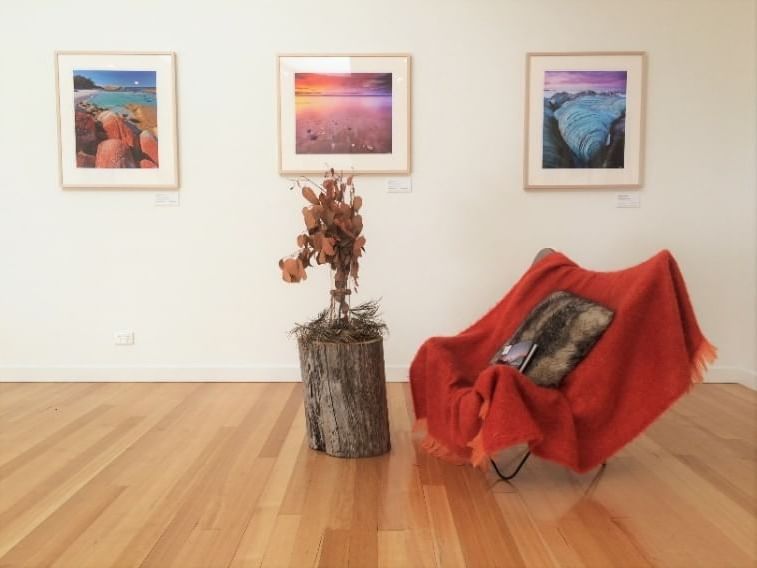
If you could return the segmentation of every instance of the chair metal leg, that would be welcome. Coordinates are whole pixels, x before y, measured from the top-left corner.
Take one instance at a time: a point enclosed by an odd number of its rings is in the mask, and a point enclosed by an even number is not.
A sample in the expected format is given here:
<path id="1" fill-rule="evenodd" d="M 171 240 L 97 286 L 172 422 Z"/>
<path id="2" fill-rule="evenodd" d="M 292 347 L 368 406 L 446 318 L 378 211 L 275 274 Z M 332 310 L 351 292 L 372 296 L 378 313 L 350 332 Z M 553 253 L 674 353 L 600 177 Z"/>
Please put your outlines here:
<path id="1" fill-rule="evenodd" d="M 499 469 L 496 463 L 493 459 L 490 459 L 492 465 L 495 471 L 500 478 L 505 481 L 508 481 L 514 478 L 519 472 L 532 453 L 530 451 L 529 449 L 523 457 L 520 462 L 512 473 L 508 475 L 504 475 Z"/>
<path id="2" fill-rule="evenodd" d="M 504 481 L 509 481 L 517 475 L 527 461 L 531 454 L 530 450 L 528 450 L 512 473 L 506 476 L 502 473 L 494 460 L 490 458 L 490 461 L 497 475 Z M 590 486 L 590 489 L 598 480 L 608 464 L 605 460 L 600 466 Z"/>

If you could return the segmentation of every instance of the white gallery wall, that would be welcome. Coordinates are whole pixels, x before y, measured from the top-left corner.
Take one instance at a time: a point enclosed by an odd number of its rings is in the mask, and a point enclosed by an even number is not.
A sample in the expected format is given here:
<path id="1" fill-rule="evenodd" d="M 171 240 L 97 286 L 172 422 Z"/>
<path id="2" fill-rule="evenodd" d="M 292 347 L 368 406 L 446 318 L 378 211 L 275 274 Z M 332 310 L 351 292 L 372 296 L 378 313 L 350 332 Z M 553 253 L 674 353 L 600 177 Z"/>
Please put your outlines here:
<path id="1" fill-rule="evenodd" d="M 358 299 L 381 298 L 391 333 L 385 345 L 389 377 L 402 379 L 417 348 L 427 336 L 457 333 L 494 304 L 514 283 L 540 247 L 555 246 L 589 269 L 612 270 L 637 263 L 666 247 L 680 262 L 702 328 L 721 353 L 709 380 L 756 381 L 757 243 L 757 83 L 754 0 L 385 0 L 379 3 L 356 0 L 161 1 L 99 2 L 91 7 L 69 2 L 0 0 L 0 78 L 0 379 L 298 379 L 296 344 L 286 335 L 293 322 L 308 318 L 328 302 L 328 272 L 313 269 L 304 285 L 282 283 L 276 261 L 294 249 L 304 201 L 276 171 L 276 53 L 409 53 L 413 56 L 412 194 L 387 194 L 385 177 L 357 178 L 364 200 L 367 245 Z M 181 207 L 154 207 L 155 192 L 132 190 L 62 190 L 58 187 L 54 65 L 54 50 L 112 50 L 173 51 L 177 53 L 181 190 Z M 529 51 L 588 51 L 642 50 L 648 54 L 645 178 L 639 209 L 616 209 L 616 190 L 524 192 L 522 175 L 525 54 Z M 114 346 L 115 330 L 134 330 L 134 346 Z"/>

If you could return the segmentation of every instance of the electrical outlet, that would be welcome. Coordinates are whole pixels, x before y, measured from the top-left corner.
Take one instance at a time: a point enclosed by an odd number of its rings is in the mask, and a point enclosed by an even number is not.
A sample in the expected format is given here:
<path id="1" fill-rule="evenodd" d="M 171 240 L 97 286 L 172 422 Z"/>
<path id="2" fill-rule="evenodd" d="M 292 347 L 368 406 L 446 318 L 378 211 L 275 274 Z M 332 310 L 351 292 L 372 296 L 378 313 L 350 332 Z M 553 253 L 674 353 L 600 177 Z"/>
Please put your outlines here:
<path id="1" fill-rule="evenodd" d="M 115 345 L 133 345 L 135 340 L 134 332 L 130 330 L 122 330 L 114 332 Z"/>

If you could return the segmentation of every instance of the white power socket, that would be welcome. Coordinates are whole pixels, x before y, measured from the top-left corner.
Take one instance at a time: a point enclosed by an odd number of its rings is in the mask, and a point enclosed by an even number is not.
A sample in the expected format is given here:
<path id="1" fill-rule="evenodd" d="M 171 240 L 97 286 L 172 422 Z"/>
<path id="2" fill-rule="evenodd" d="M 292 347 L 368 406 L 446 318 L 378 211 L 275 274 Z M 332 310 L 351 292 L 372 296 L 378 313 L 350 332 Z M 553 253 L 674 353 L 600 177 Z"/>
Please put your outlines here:
<path id="1" fill-rule="evenodd" d="M 135 340 L 134 333 L 132 330 L 121 330 L 115 332 L 114 335 L 115 345 L 133 345 Z"/>

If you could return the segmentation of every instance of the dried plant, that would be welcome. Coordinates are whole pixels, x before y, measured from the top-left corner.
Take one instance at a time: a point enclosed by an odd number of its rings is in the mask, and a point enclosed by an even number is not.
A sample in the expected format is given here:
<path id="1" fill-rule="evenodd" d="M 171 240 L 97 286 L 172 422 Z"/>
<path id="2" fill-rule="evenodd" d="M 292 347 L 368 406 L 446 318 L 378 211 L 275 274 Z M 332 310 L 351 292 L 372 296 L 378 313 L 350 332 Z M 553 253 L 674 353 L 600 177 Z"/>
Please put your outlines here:
<path id="1" fill-rule="evenodd" d="M 329 310 L 324 310 L 311 320 L 303 324 L 297 323 L 290 333 L 298 338 L 306 341 L 339 342 L 350 343 L 368 341 L 383 336 L 387 331 L 387 327 L 381 318 L 379 312 L 379 304 L 375 301 L 369 301 L 350 309 L 350 317 L 348 323 L 340 319 L 334 321 L 329 319 Z"/>
<path id="2" fill-rule="evenodd" d="M 364 325 L 366 321 L 376 317 L 377 311 L 364 308 L 375 304 L 368 303 L 351 311 L 349 300 L 353 288 L 358 289 L 359 260 L 365 249 L 366 238 L 362 235 L 363 221 L 359 213 L 362 206 L 362 198 L 355 194 L 353 175 L 345 177 L 332 168 L 324 174 L 324 180 L 319 184 L 308 178 L 296 179 L 295 183 L 308 203 L 302 210 L 306 231 L 296 237 L 298 250 L 278 262 L 284 281 L 294 283 L 307 279 L 306 269 L 314 265 L 328 265 L 334 274 L 329 308 L 305 326 L 318 324 L 321 329 L 327 324 L 332 327 L 335 335 L 346 337 L 351 336 L 343 331 L 349 327 L 351 317 L 358 319 L 363 331 L 375 328 L 378 332 L 371 337 L 382 336 L 385 325 L 376 318 L 374 327 Z M 357 331 L 355 336 L 362 339 L 347 339 L 347 341 L 361 341 L 367 338 Z M 299 326 L 293 330 L 299 338 L 304 336 Z"/>

